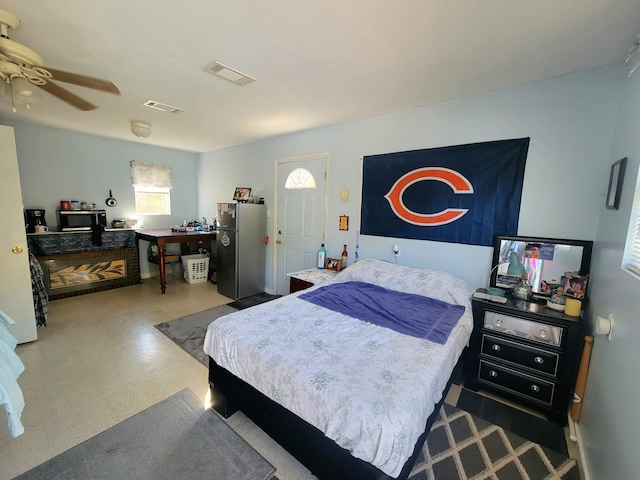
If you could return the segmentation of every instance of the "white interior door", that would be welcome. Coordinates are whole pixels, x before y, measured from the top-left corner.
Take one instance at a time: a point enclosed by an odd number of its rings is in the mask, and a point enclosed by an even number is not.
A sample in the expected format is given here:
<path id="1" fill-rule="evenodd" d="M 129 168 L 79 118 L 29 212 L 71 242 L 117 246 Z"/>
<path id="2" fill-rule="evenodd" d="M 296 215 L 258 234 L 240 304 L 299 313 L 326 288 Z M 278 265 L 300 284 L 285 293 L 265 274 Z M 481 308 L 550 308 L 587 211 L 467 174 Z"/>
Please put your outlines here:
<path id="1" fill-rule="evenodd" d="M 326 173 L 329 157 L 328 153 L 285 159 L 276 161 L 275 175 L 277 184 L 276 191 L 277 198 L 274 224 L 275 228 L 275 256 L 276 294 L 289 294 L 289 278 L 287 273 L 315 267 L 317 260 L 317 252 L 324 240 L 326 221 Z M 286 188 L 285 183 L 293 172 L 299 188 Z M 314 187 L 309 187 L 310 183 L 307 174 L 312 175 Z M 296 176 L 299 172 L 303 173 L 301 177 Z M 304 170 L 296 172 L 297 168 Z"/>
<path id="2" fill-rule="evenodd" d="M 20 343 L 37 340 L 37 332 L 31 282 L 24 216 L 16 150 L 13 128 L 5 126 L 0 126 L 0 204 L 5 206 L 3 210 L 3 225 L 0 231 L 0 262 L 2 266 L 2 273 L 0 277 L 0 309 L 12 318 L 16 323 L 10 330 Z"/>

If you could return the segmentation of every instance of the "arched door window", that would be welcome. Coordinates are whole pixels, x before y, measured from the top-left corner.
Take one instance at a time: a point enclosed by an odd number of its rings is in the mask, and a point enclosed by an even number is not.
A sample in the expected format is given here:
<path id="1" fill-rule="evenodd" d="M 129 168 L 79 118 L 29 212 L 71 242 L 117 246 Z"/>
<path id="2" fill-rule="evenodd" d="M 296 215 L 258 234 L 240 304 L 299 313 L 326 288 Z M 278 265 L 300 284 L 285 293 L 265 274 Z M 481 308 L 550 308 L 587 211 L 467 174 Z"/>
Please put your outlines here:
<path id="1" fill-rule="evenodd" d="M 303 168 L 297 168 L 290 173 L 287 178 L 285 182 L 285 189 L 316 189 L 316 183 L 314 178 L 312 174 L 307 170 Z"/>

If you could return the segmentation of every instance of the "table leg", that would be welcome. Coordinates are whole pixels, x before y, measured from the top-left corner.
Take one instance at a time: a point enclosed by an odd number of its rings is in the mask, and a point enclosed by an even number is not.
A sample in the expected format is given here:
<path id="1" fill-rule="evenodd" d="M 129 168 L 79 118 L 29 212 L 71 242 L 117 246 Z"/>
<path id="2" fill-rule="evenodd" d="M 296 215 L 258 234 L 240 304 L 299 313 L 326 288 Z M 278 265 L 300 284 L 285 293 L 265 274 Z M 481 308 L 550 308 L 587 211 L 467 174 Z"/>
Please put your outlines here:
<path id="1" fill-rule="evenodd" d="M 159 269 L 161 289 L 161 293 L 165 295 L 166 287 L 165 259 L 166 247 L 165 242 L 161 239 L 158 240 L 159 262 Z"/>

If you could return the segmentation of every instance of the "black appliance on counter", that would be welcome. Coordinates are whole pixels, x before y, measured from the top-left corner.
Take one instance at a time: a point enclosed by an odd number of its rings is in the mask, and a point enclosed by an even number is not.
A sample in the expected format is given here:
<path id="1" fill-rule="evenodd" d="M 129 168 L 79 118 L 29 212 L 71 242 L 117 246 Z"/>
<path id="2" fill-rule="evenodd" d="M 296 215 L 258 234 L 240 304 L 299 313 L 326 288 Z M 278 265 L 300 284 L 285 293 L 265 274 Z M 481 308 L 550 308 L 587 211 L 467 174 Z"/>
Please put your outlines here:
<path id="1" fill-rule="evenodd" d="M 68 231 L 92 231 L 94 227 L 100 225 L 106 228 L 107 224 L 106 214 L 106 210 L 57 210 L 59 231 L 65 232 Z"/>
<path id="2" fill-rule="evenodd" d="M 26 233 L 35 233 L 35 229 L 36 225 L 41 225 L 46 226 L 47 224 L 45 218 L 45 209 L 25 209 Z"/>

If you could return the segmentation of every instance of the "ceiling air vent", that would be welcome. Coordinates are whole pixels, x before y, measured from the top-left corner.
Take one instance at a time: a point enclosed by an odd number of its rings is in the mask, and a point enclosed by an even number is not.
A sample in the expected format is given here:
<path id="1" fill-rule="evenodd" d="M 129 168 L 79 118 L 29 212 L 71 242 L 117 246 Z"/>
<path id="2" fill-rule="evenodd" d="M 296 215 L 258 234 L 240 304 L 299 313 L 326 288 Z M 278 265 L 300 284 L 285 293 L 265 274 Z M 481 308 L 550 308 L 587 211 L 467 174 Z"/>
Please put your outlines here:
<path id="1" fill-rule="evenodd" d="M 239 86 L 244 86 L 255 81 L 255 79 L 249 76 L 227 66 L 219 62 L 214 62 L 202 68 L 204 71 L 220 77 L 233 83 Z"/>
<path id="2" fill-rule="evenodd" d="M 176 107 L 151 100 L 143 102 L 143 105 L 152 108 L 162 111 L 174 114 L 179 114 L 184 112 L 184 110 Z"/>

